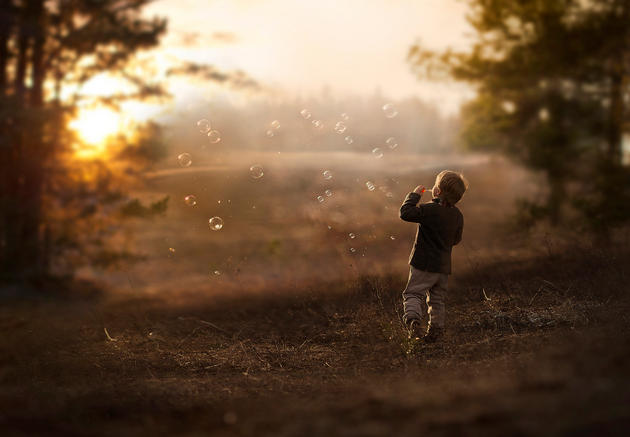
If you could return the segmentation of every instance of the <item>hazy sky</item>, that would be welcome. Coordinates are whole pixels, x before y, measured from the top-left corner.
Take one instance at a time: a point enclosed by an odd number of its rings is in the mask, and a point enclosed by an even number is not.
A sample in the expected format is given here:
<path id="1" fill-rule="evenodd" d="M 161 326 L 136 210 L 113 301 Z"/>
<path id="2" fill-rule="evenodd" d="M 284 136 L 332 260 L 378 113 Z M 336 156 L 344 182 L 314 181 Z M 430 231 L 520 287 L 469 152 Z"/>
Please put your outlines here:
<path id="1" fill-rule="evenodd" d="M 466 47 L 468 26 L 465 20 L 466 4 L 460 0 L 166 0 L 158 0 L 146 9 L 147 15 L 168 16 L 170 33 L 163 43 L 176 57 L 212 64 L 222 69 L 242 69 L 259 81 L 292 94 L 305 95 L 319 93 L 327 84 L 334 93 L 367 95 L 378 89 L 386 96 L 394 98 L 416 96 L 437 103 L 444 112 L 453 112 L 461 100 L 471 93 L 466 87 L 449 84 L 422 84 L 414 77 L 405 58 L 410 45 L 419 40 L 430 48 Z M 198 32 L 199 38 L 186 37 Z"/>

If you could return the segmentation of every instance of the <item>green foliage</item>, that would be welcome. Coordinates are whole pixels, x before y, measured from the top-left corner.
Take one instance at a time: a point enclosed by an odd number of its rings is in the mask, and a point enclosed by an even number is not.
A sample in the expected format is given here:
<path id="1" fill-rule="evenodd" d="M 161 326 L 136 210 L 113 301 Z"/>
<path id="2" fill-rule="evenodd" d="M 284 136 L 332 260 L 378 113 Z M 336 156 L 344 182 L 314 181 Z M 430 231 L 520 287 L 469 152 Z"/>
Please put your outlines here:
<path id="1" fill-rule="evenodd" d="M 169 196 L 167 196 L 162 199 L 145 206 L 141 203 L 139 199 L 133 199 L 126 203 L 120 210 L 121 214 L 126 217 L 152 218 L 158 215 L 162 215 L 167 211 Z"/>
<path id="2" fill-rule="evenodd" d="M 618 184 L 616 173 L 628 173 L 621 165 L 621 134 L 628 129 L 628 100 L 624 98 L 624 87 L 630 83 L 630 0 L 611 0 L 604 2 L 582 2 L 575 0 L 526 1 L 518 0 L 470 0 L 469 20 L 476 33 L 476 40 L 470 52 L 458 54 L 450 49 L 438 54 L 415 44 L 410 50 L 409 59 L 419 76 L 434 78 L 449 78 L 470 83 L 477 88 L 478 95 L 463 108 L 461 134 L 464 145 L 471 150 L 499 151 L 532 169 L 544 172 L 549 182 L 549 194 L 543 205 L 522 202 L 519 206 L 519 220 L 530 223 L 549 217 L 554 224 L 562 221 L 562 205 L 568 203 L 578 207 L 586 221 L 592 224 L 590 211 L 605 198 L 616 212 L 600 220 L 602 229 L 609 225 L 619 225 L 630 220 L 630 215 L 621 203 L 623 196 L 613 197 L 606 194 L 610 184 Z M 569 184 L 599 190 L 592 198 L 601 200 L 570 199 Z M 605 161 L 609 171 L 602 173 L 595 168 Z M 593 183 L 589 181 L 596 173 L 603 182 Z"/>
<path id="3" fill-rule="evenodd" d="M 166 20 L 141 18 L 141 10 L 150 0 L 93 0 L 61 1 L 28 0 L 24 1 L 0 0 L 0 275 L 11 280 L 47 275 L 52 270 L 67 272 L 94 259 L 105 261 L 115 259 L 114 252 L 125 253 L 126 247 L 114 251 L 107 247 L 107 237 L 120 234 L 118 209 L 127 202 L 127 190 L 139 182 L 131 174 L 122 172 L 120 166 L 146 167 L 164 154 L 164 147 L 156 140 L 160 135 L 158 126 L 150 124 L 140 127 L 137 138 L 111 147 L 121 152 L 113 160 L 77 162 L 73 157 L 73 146 L 79 139 L 66 125 L 80 105 L 100 103 L 115 107 L 125 99 L 143 100 L 167 97 L 162 87 L 141 73 L 147 67 L 135 57 L 139 51 L 155 47 L 166 30 Z M 127 82 L 131 92 L 102 98 L 81 95 L 82 84 L 100 74 L 109 74 Z M 167 206 L 167 198 L 147 207 L 137 204 L 129 209 L 148 217 L 162 213 Z M 75 95 L 62 101 L 61 92 L 65 87 L 78 88 Z"/>

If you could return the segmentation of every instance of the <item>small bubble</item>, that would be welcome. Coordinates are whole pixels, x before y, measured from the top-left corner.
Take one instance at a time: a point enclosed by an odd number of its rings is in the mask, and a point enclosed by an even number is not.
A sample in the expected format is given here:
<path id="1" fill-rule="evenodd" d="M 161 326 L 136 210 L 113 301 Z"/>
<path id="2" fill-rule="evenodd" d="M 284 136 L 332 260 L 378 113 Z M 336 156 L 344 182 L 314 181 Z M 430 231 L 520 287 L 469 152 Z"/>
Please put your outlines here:
<path id="1" fill-rule="evenodd" d="M 317 196 L 317 200 L 319 203 L 323 203 L 325 199 L 324 198 L 324 197 L 320 195 L 321 196 Z"/>
<path id="2" fill-rule="evenodd" d="M 280 129 L 281 125 L 279 121 L 277 120 L 275 120 L 270 123 L 271 127 L 276 130 Z"/>
<path id="3" fill-rule="evenodd" d="M 324 191 L 326 192 L 324 192 L 327 197 L 331 197 L 333 194 L 332 190 L 328 189 L 326 190 Z"/>
<path id="4" fill-rule="evenodd" d="M 176 249 L 171 247 L 168 248 L 169 252 L 174 253 L 176 252 Z"/>
<path id="5" fill-rule="evenodd" d="M 206 133 L 210 130 L 211 130 L 211 123 L 206 119 L 199 119 L 196 124 L 199 129 L 200 132 L 205 134 Z"/>
<path id="6" fill-rule="evenodd" d="M 211 273 L 216 276 L 220 276 L 221 275 L 221 271 L 217 270 L 215 270 Z"/>
<path id="7" fill-rule="evenodd" d="M 383 105 L 382 109 L 385 114 L 386 118 L 393 118 L 397 116 L 398 112 L 394 105 L 392 103 L 388 103 L 384 105 Z"/>
<path id="8" fill-rule="evenodd" d="M 327 170 L 325 170 L 322 174 L 324 178 L 324 179 L 328 180 L 332 179 L 333 176 L 331 171 Z"/>
<path id="9" fill-rule="evenodd" d="M 356 249 L 354 247 L 350 247 L 349 250 L 351 253 L 355 253 L 356 251 Z"/>
<path id="10" fill-rule="evenodd" d="M 334 128 L 335 132 L 339 134 L 343 134 L 346 130 L 347 129 L 346 125 L 342 122 L 337 122 Z"/>
<path id="11" fill-rule="evenodd" d="M 347 144 L 352 144 L 354 141 L 352 136 L 346 136 L 345 139 L 344 139 Z"/>
<path id="12" fill-rule="evenodd" d="M 222 229 L 224 222 L 222 221 L 224 220 L 219 217 L 216 216 L 209 219 L 209 226 L 211 230 L 216 231 Z"/>
<path id="13" fill-rule="evenodd" d="M 395 240 L 397 238 L 395 236 L 391 235 L 390 238 L 391 240 Z"/>
<path id="14" fill-rule="evenodd" d="M 383 153 L 381 149 L 377 147 L 372 150 L 372 152 L 373 156 L 378 159 L 383 157 Z"/>
<path id="15" fill-rule="evenodd" d="M 386 195 L 387 198 L 391 198 L 393 197 L 393 193 L 391 192 L 387 192 Z"/>
<path id="16" fill-rule="evenodd" d="M 332 227 L 329 225 L 327 226 L 328 230 L 332 230 Z"/>
<path id="17" fill-rule="evenodd" d="M 343 112 L 340 116 L 343 121 L 348 121 L 350 118 L 347 113 Z"/>
<path id="18" fill-rule="evenodd" d="M 369 191 L 373 191 L 375 190 L 375 186 L 371 181 L 367 181 L 365 184 Z"/>
<path id="19" fill-rule="evenodd" d="M 266 132 L 266 136 L 270 138 L 274 137 L 275 135 L 274 131 L 270 129 L 269 128 Z"/>
<path id="20" fill-rule="evenodd" d="M 184 200 L 185 204 L 192 207 L 193 205 L 194 207 L 197 203 L 196 197 L 193 195 L 189 195 L 184 198 Z"/>
<path id="21" fill-rule="evenodd" d="M 324 126 L 322 121 L 318 120 L 313 120 L 312 123 L 314 127 L 318 129 L 322 129 L 323 127 Z"/>
<path id="22" fill-rule="evenodd" d="M 215 144 L 220 142 L 221 140 L 220 132 L 216 130 L 210 130 L 207 134 L 210 143 Z"/>
<path id="23" fill-rule="evenodd" d="M 181 167 L 189 167 L 192 163 L 192 159 L 190 154 L 186 153 L 183 153 L 178 156 L 178 161 Z"/>
<path id="24" fill-rule="evenodd" d="M 351 239 L 355 239 L 356 237 L 357 236 L 353 233 L 349 233 L 348 235 L 350 238 Z"/>
<path id="25" fill-rule="evenodd" d="M 309 119 L 311 116 L 311 112 L 306 109 L 302 109 L 300 112 L 300 113 L 304 119 Z"/>
<path id="26" fill-rule="evenodd" d="M 394 149 L 399 145 L 394 137 L 388 137 L 385 143 L 392 151 Z"/>

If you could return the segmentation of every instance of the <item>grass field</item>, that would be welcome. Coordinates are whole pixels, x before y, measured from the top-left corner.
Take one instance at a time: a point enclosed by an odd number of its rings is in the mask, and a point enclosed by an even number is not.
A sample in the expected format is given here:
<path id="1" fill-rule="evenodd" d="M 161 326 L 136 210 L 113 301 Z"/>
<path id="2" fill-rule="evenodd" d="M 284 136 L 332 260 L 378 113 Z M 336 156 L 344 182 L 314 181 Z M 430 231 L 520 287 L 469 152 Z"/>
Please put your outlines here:
<path id="1" fill-rule="evenodd" d="M 500 160 L 441 163 L 426 157 L 390 159 L 383 164 L 341 156 L 323 163 L 305 155 L 264 162 L 264 156 L 254 157 L 265 167 L 265 177 L 253 182 L 247 172 L 253 157 L 241 160 L 235 155 L 232 162 L 208 163 L 182 170 L 156 170 L 141 196 L 148 199 L 171 194 L 173 202 L 165 217 L 132 226 L 122 243 L 146 255 L 146 261 L 109 271 L 83 270 L 78 281 L 47 284 L 47 293 L 3 299 L 0 317 L 0 429 L 3 435 L 216 435 L 220 436 L 561 435 L 627 435 L 630 425 L 630 355 L 628 273 L 630 254 L 622 238 L 604 249 L 573 232 L 513 234 L 506 225 L 514 198 L 522 195 L 535 196 L 541 189 L 535 178 Z M 407 258 L 416 227 L 398 220 L 398 207 L 407 192 L 420 182 L 429 185 L 436 171 L 445 165 L 463 169 L 472 187 L 460 206 L 466 217 L 463 245 L 454 249 L 454 269 L 447 301 L 447 331 L 443 344 L 423 345 L 409 340 L 401 322 L 400 294 L 407 276 Z M 212 232 L 205 222 L 214 214 L 224 217 L 224 229 Z M 196 207 L 186 206 L 181 199 L 191 193 L 199 198 Z M 320 179 L 323 166 L 335 174 L 331 182 Z M 320 203 L 315 198 L 328 188 L 335 193 Z M 364 179 L 372 180 L 378 188 L 369 192 Z"/>

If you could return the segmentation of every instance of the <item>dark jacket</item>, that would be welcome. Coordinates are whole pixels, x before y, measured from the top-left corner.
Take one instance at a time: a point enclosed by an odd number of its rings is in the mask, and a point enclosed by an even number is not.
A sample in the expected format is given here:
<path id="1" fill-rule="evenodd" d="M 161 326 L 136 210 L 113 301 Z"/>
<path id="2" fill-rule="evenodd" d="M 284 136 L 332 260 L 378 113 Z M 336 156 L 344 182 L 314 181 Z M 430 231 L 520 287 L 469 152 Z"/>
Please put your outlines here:
<path id="1" fill-rule="evenodd" d="M 418 269 L 431 272 L 451 274 L 451 253 L 452 247 L 461 241 L 463 228 L 463 216 L 457 207 L 440 205 L 440 200 L 436 198 L 432 202 L 418 205 L 421 195 L 413 192 L 408 194 L 400 210 L 400 218 L 405 221 L 419 223 L 414 246 L 410 256 L 409 264 Z"/>

